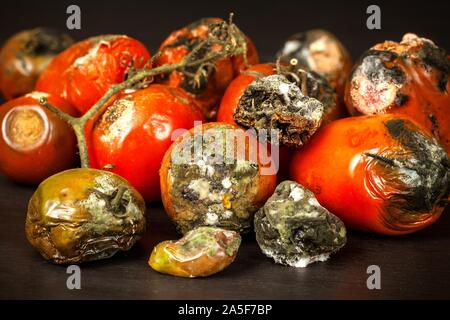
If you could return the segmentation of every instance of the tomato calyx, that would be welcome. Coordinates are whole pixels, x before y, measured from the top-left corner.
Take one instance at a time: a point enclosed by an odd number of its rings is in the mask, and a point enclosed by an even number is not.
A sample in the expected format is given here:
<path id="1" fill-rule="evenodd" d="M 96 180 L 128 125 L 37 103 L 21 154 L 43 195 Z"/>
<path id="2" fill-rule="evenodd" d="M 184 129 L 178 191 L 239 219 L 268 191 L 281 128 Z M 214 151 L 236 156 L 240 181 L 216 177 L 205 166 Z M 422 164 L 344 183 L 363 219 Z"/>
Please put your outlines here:
<path id="1" fill-rule="evenodd" d="M 187 29 L 191 31 L 199 26 L 204 25 L 208 30 L 208 34 L 206 38 L 198 37 L 191 38 L 182 33 L 171 43 L 163 47 L 160 51 L 163 53 L 166 49 L 182 48 L 188 52 L 189 60 L 206 60 L 202 63 L 194 65 L 187 65 L 179 70 L 183 76 L 182 79 L 181 88 L 192 94 L 199 94 L 205 91 L 208 85 L 208 79 L 214 76 L 216 69 L 215 65 L 208 57 L 216 55 L 219 52 L 228 50 L 227 45 L 232 44 L 242 47 L 242 53 L 233 53 L 225 56 L 232 57 L 242 54 L 245 66 L 249 66 L 247 58 L 247 45 L 245 35 L 232 23 L 232 13 L 228 22 L 212 18 L 202 19 L 188 26 Z M 169 75 L 164 74 L 163 79 Z M 216 61 L 221 59 L 212 59 Z"/>

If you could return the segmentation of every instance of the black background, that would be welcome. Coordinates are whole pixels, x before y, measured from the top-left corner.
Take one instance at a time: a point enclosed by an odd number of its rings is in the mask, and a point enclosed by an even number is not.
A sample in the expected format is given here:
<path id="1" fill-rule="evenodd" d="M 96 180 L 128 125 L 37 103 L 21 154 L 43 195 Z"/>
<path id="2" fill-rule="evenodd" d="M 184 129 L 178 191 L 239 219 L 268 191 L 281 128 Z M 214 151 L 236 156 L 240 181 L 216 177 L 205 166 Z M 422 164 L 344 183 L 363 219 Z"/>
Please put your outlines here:
<path id="1" fill-rule="evenodd" d="M 0 8 L 0 43 L 12 34 L 20 30 L 40 26 L 52 27 L 61 30 L 66 30 L 66 7 L 71 4 L 79 5 L 82 12 L 82 21 L 81 30 L 67 31 L 77 40 L 95 35 L 109 33 L 127 34 L 140 40 L 153 52 L 170 32 L 202 17 L 215 16 L 227 18 L 230 11 L 235 13 L 235 20 L 242 30 L 252 38 L 260 52 L 263 60 L 273 60 L 273 55 L 288 36 L 296 32 L 318 27 L 325 28 L 336 34 L 349 49 L 355 59 L 375 43 L 385 40 L 400 40 L 402 35 L 407 32 L 413 32 L 429 38 L 448 50 L 450 46 L 449 30 L 450 0 L 407 1 L 350 1 L 312 0 L 282 1 L 266 0 L 254 1 L 232 0 L 220 1 L 216 0 L 200 1 L 191 0 L 179 1 L 167 0 L 85 1 L 73 0 L 51 1 L 10 0 L 3 2 Z M 366 8 L 371 4 L 378 4 L 381 8 L 382 30 L 368 30 L 366 26 Z"/>

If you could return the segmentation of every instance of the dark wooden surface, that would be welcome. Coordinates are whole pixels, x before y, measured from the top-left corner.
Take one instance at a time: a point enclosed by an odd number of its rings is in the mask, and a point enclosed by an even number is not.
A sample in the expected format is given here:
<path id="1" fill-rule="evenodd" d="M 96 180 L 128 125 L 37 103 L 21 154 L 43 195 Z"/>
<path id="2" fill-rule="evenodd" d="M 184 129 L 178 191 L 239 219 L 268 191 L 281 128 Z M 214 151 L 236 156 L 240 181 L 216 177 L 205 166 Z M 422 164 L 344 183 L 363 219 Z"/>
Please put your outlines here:
<path id="1" fill-rule="evenodd" d="M 176 238 L 177 234 L 159 205 L 149 206 L 147 211 L 149 222 L 148 234 L 130 251 L 118 254 L 110 259 L 81 265 L 81 290 L 68 290 L 66 286 L 66 268 L 46 262 L 27 242 L 24 232 L 24 225 L 27 203 L 34 189 L 10 183 L 0 176 L 0 298 L 8 299 L 218 299 L 407 299 L 450 298 L 450 216 L 444 215 L 435 225 L 414 235 L 396 238 L 350 233 L 347 245 L 327 262 L 314 264 L 302 270 L 277 265 L 263 256 L 252 236 L 245 238 L 235 262 L 221 273 L 206 279 L 185 279 L 159 274 L 151 269 L 146 263 L 154 245 L 163 240 Z M 380 265 L 381 271 L 381 290 L 368 290 L 366 285 L 368 265 Z"/>

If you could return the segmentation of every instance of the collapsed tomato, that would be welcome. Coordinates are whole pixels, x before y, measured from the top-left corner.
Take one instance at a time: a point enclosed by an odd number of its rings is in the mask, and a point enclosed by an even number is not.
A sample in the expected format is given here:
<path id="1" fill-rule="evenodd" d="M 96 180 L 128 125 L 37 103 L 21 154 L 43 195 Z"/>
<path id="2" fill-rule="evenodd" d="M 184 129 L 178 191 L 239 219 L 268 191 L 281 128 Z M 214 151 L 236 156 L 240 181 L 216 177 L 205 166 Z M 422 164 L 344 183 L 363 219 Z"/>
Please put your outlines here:
<path id="1" fill-rule="evenodd" d="M 256 78 L 271 75 L 276 73 L 274 64 L 268 63 L 265 64 L 258 64 L 251 67 L 247 70 L 243 72 L 233 80 L 227 88 L 222 98 L 217 116 L 217 121 L 237 125 L 233 118 L 240 99 L 244 93 L 245 90 Z M 292 152 L 287 147 L 280 147 L 278 156 L 279 160 L 279 170 L 276 177 L 281 181 L 287 178 L 289 165 Z"/>
<path id="2" fill-rule="evenodd" d="M 29 202 L 25 226 L 26 236 L 31 245 L 40 252 L 44 258 L 58 264 L 76 264 L 93 260 L 109 258 L 118 251 L 129 250 L 145 231 L 146 227 L 145 212 L 145 202 L 136 190 L 124 179 L 110 172 L 87 168 L 78 168 L 61 172 L 50 177 L 41 183 Z"/>
<path id="3" fill-rule="evenodd" d="M 225 123 L 211 122 L 194 128 L 180 136 L 167 151 L 164 157 L 160 172 L 161 190 L 163 203 L 167 213 L 175 224 L 178 230 L 183 234 L 200 226 L 213 226 L 241 232 L 247 232 L 251 230 L 254 213 L 260 208 L 275 189 L 276 174 L 272 158 L 268 156 L 264 145 L 258 143 L 255 137 L 237 126 Z"/>
<path id="4" fill-rule="evenodd" d="M 142 67 L 149 61 L 150 54 L 141 42 L 123 35 L 101 35 L 76 43 L 53 59 L 49 66 L 39 79 L 36 86 L 37 90 L 54 94 L 63 98 L 76 107 L 80 113 L 85 113 L 95 103 L 99 100 L 111 85 L 123 82 L 131 66 L 138 68 Z"/>
<path id="5" fill-rule="evenodd" d="M 211 227 L 199 227 L 187 233 L 184 237 L 177 241 L 164 241 L 155 246 L 149 259 L 148 264 L 155 270 L 159 272 L 175 276 L 192 278 L 197 277 L 206 277 L 219 272 L 226 268 L 233 262 L 237 254 L 241 241 L 239 233 L 233 231 Z"/>
<path id="6" fill-rule="evenodd" d="M 388 41 L 376 45 L 364 54 L 356 65 L 347 85 L 345 98 L 348 109 L 353 115 L 388 113 L 409 117 L 423 126 L 439 140 L 450 153 L 450 114 L 448 108 L 450 104 L 450 84 L 449 80 L 450 72 L 450 60 L 447 52 L 442 48 L 437 47 L 431 40 L 420 38 L 413 34 L 406 34 L 400 43 Z"/>
<path id="7" fill-rule="evenodd" d="M 188 67 L 181 71 L 175 71 L 167 75 L 160 76 L 160 81 L 171 86 L 180 87 L 195 99 L 208 119 L 214 118 L 216 114 L 216 105 L 228 84 L 239 72 L 245 68 L 243 56 L 237 56 L 218 60 L 213 63 L 200 66 Z M 173 64 L 179 62 L 197 46 L 202 41 L 206 39 L 211 30 L 216 30 L 216 32 L 227 32 L 220 29 L 224 21 L 218 18 L 204 18 L 172 33 L 162 44 L 159 48 L 161 55 L 156 61 L 156 65 L 160 66 L 167 63 Z M 249 64 L 255 64 L 259 62 L 257 51 L 250 39 L 244 35 L 241 35 L 246 39 L 247 47 L 247 59 Z M 216 52 L 224 49 L 219 45 L 205 46 L 197 53 L 196 58 L 200 58 L 211 52 Z"/>
<path id="8" fill-rule="evenodd" d="M 261 77 L 271 75 L 276 73 L 274 64 L 267 63 L 265 64 L 258 64 L 251 67 L 247 70 L 243 72 L 232 81 L 227 88 L 222 98 L 218 112 L 217 117 L 217 121 L 229 123 L 236 124 L 233 118 L 234 113 L 238 105 L 239 101 L 245 90 L 257 77 Z"/>
<path id="9" fill-rule="evenodd" d="M 9 38 L 0 50 L 0 90 L 6 99 L 12 99 L 33 91 L 36 82 L 41 73 L 43 72 L 53 57 L 65 49 L 73 43 L 72 39 L 68 35 L 44 28 L 35 28 L 37 29 L 26 30 L 18 33 Z"/>
<path id="10" fill-rule="evenodd" d="M 125 92 L 120 94 L 111 102 L 93 125 L 92 132 L 87 132 L 90 156 L 92 162 L 98 169 L 108 165 L 112 166 L 112 171 L 127 179 L 143 196 L 146 201 L 155 201 L 160 199 L 159 178 L 159 171 L 164 154 L 171 144 L 174 132 L 178 129 L 189 129 L 193 127 L 195 121 L 204 121 L 202 115 L 190 98 L 180 89 L 154 83 L 147 88 L 131 92 Z"/>
<path id="11" fill-rule="evenodd" d="M 448 199 L 450 190 L 450 160 L 444 149 L 423 129 L 409 120 L 399 118 L 393 115 L 378 115 L 346 118 L 334 121 L 316 134 L 305 147 L 297 151 L 291 163 L 292 179 L 314 192 L 320 204 L 343 220 L 347 227 L 382 234 L 396 235 L 414 232 L 435 222 L 442 212 Z"/>
<path id="12" fill-rule="evenodd" d="M 36 184 L 53 174 L 74 166 L 76 162 L 76 141 L 75 134 L 67 123 L 56 115 L 39 105 L 39 97 L 46 97 L 49 102 L 60 110 L 73 116 L 77 115 L 76 110 L 67 103 L 58 97 L 38 92 L 33 92 L 22 97 L 9 101 L 0 107 L 0 121 L 1 125 L 0 138 L 0 171 L 16 182 L 31 184 Z"/>

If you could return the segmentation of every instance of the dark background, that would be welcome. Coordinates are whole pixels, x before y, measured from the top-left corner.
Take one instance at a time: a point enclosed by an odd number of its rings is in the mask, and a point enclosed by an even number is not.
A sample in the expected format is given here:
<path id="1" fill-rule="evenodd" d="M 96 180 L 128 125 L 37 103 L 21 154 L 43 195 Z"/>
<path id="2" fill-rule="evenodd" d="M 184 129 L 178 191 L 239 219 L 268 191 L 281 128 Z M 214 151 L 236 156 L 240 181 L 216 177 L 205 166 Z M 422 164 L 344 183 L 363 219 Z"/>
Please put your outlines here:
<path id="1" fill-rule="evenodd" d="M 407 32 L 413 32 L 431 39 L 448 50 L 450 46 L 449 28 L 450 0 L 404 1 L 377 1 L 299 0 L 295 1 L 271 0 L 250 1 L 238 0 L 213 0 L 203 1 L 187 0 L 183 1 L 163 0 L 85 1 L 73 0 L 51 1 L 9 0 L 2 3 L 0 10 L 0 43 L 12 34 L 23 29 L 44 26 L 66 30 L 66 9 L 71 3 L 81 6 L 82 16 L 81 30 L 67 31 L 77 40 L 98 34 L 113 33 L 126 34 L 141 40 L 153 53 L 170 32 L 200 18 L 208 16 L 228 17 L 229 12 L 235 12 L 235 20 L 239 27 L 253 39 L 262 56 L 262 60 L 272 60 L 273 55 L 288 36 L 296 32 L 318 27 L 327 29 L 335 33 L 349 49 L 355 59 L 375 43 L 385 40 L 400 40 L 402 35 Z M 378 4 L 381 8 L 382 30 L 367 30 L 366 25 L 366 8 L 371 4 Z"/>
<path id="2" fill-rule="evenodd" d="M 24 225 L 27 203 L 34 189 L 11 183 L 0 175 L 0 299 L 80 299 L 284 299 L 450 299 L 450 219 L 448 210 L 436 224 L 412 235 L 396 238 L 350 232 L 347 245 L 327 262 L 314 264 L 305 269 L 289 268 L 277 265 L 262 255 L 252 235 L 245 238 L 236 260 L 229 268 L 211 278 L 190 280 L 161 275 L 150 269 L 146 262 L 154 245 L 161 241 L 179 237 L 159 205 L 148 206 L 149 229 L 144 238 L 128 252 L 118 254 L 107 261 L 99 261 L 82 265 L 82 290 L 68 290 L 66 286 L 66 268 L 46 262 L 28 243 L 24 234 Z M 440 46 L 450 49 L 449 28 L 450 1 L 424 1 L 420 3 L 409 1 L 328 1 L 321 0 L 295 1 L 245 1 L 229 0 L 220 2 L 216 0 L 175 2 L 170 0 L 156 1 L 128 0 L 120 1 L 36 1 L 10 0 L 0 5 L 0 43 L 14 33 L 24 29 L 45 26 L 65 30 L 67 17 L 66 9 L 69 4 L 78 4 L 82 11 L 82 29 L 78 31 L 66 31 L 77 40 L 100 34 L 111 33 L 127 34 L 141 40 L 153 53 L 170 32 L 202 17 L 215 16 L 227 18 L 230 11 L 235 12 L 235 21 L 254 41 L 264 61 L 273 60 L 273 55 L 288 36 L 296 32 L 319 27 L 329 29 L 338 36 L 356 58 L 375 43 L 388 39 L 398 41 L 405 32 L 413 32 L 432 39 Z M 366 9 L 369 4 L 380 4 L 382 13 L 382 29 L 373 31 L 366 29 Z M 368 290 L 366 285 L 368 265 L 379 265 L 382 271 L 381 290 Z"/>

